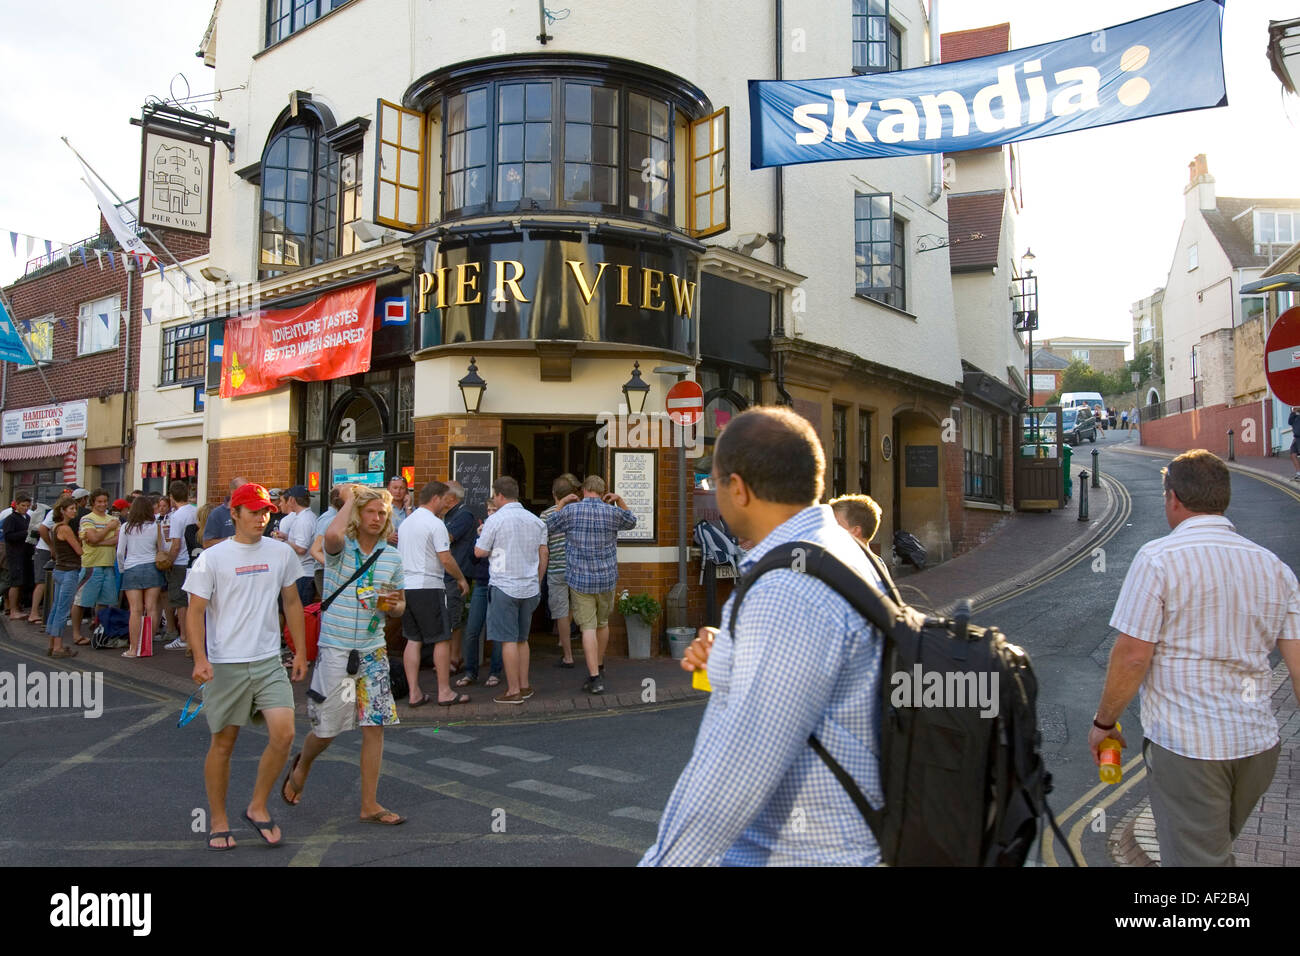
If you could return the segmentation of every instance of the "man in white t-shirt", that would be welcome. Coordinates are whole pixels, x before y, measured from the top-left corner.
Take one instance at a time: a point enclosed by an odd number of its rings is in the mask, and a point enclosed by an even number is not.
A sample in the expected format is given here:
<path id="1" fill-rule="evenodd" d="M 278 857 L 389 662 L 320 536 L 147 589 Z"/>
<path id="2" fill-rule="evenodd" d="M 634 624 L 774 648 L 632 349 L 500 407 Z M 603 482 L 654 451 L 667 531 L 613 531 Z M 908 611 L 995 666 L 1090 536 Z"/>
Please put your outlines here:
<path id="1" fill-rule="evenodd" d="M 167 585 L 167 613 L 178 636 L 164 647 L 170 650 L 185 649 L 187 645 L 185 634 L 186 614 L 182 609 L 187 608 L 188 598 L 184 586 L 190 562 L 190 550 L 185 543 L 185 534 L 187 527 L 197 527 L 197 509 L 189 500 L 189 486 L 185 481 L 177 479 L 169 485 L 169 492 L 173 508 L 166 525 L 169 548 L 168 555 L 172 560 L 172 565 L 165 573 Z"/>
<path id="2" fill-rule="evenodd" d="M 310 495 L 305 486 L 297 485 L 286 490 L 282 496 L 282 507 L 286 513 L 275 536 L 288 543 L 300 560 L 300 570 L 297 586 L 302 604 L 305 606 L 317 601 L 315 573 L 319 565 L 310 552 L 314 541 L 317 516 L 309 509 Z"/>
<path id="3" fill-rule="evenodd" d="M 420 690 L 418 676 L 422 645 L 432 644 L 438 687 L 438 705 L 447 706 L 470 702 L 469 695 L 456 693 L 451 686 L 450 646 L 451 630 L 446 612 L 447 606 L 444 573 L 453 575 L 462 598 L 468 590 L 468 583 L 450 552 L 450 540 L 446 526 L 437 514 L 448 488 L 443 482 L 425 483 L 418 495 L 419 506 L 404 520 L 398 543 L 404 573 L 406 596 L 406 610 L 402 620 L 406 644 L 403 661 L 408 682 L 410 707 L 418 707 L 430 702 L 431 698 Z"/>
<path id="4" fill-rule="evenodd" d="M 292 680 L 299 681 L 307 674 L 304 617 L 296 583 L 301 567 L 296 555 L 282 542 L 261 536 L 273 506 L 264 486 L 248 483 L 235 490 L 229 502 L 235 535 L 204 551 L 189 570 L 184 586 L 189 595 L 186 632 L 194 659 L 193 680 L 206 685 L 204 709 L 212 736 L 203 774 L 210 807 L 208 849 L 225 851 L 235 847 L 225 810 L 231 757 L 239 729 L 260 713 L 266 724 L 269 741 L 261 757 L 252 796 L 243 817 L 269 846 L 278 846 L 283 836 L 269 814 L 267 799 L 279 770 L 289 755 L 294 740 L 294 705 L 292 688 L 281 662 L 277 597 L 281 597 L 294 648 Z"/>

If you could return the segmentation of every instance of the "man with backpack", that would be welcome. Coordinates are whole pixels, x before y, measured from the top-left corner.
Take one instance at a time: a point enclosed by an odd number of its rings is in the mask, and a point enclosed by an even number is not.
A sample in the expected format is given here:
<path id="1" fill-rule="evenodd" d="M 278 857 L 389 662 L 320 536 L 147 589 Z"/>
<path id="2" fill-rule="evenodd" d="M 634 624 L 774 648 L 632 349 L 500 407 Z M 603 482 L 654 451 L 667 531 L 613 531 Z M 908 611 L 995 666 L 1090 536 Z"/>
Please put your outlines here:
<path id="1" fill-rule="evenodd" d="M 749 587 L 733 628 L 728 623 L 735 596 L 723 608 L 723 629 L 714 633 L 707 671 L 713 690 L 692 755 L 667 804 L 655 844 L 646 852 L 641 865 L 875 865 L 882 859 L 877 842 L 850 796 L 809 743 L 810 733 L 820 740 L 875 807 L 884 802 L 878 763 L 882 635 L 841 595 L 813 575 L 802 573 L 793 565 L 763 574 Z M 771 551 L 797 541 L 817 545 L 868 580 L 881 582 L 865 552 L 837 523 L 830 507 L 817 505 L 824 488 L 825 457 L 819 438 L 811 424 L 787 408 L 757 407 L 738 415 L 719 436 L 712 461 L 719 511 L 737 537 L 757 542 L 740 566 L 745 573 Z"/>

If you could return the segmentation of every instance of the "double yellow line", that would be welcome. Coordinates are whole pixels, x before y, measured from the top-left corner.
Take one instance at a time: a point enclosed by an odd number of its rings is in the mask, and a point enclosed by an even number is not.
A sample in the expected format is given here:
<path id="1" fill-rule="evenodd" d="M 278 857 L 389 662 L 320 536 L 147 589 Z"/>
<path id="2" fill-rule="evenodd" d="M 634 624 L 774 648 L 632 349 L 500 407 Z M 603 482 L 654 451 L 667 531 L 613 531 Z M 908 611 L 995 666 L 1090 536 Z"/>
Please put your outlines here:
<path id="1" fill-rule="evenodd" d="M 1088 866 L 1082 850 L 1082 834 L 1097 810 L 1104 810 L 1115 802 L 1146 776 L 1147 772 L 1140 753 L 1123 766 L 1124 781 L 1086 812 L 1066 831 L 1068 844 L 1082 867 Z M 1088 803 L 1112 785 L 1099 782 L 1060 815 L 1058 822 L 1064 831 L 1073 816 L 1087 807 Z M 1043 858 L 1046 866 L 1056 867 L 1061 865 L 1056 858 L 1054 834 L 1049 830 L 1043 834 Z"/>

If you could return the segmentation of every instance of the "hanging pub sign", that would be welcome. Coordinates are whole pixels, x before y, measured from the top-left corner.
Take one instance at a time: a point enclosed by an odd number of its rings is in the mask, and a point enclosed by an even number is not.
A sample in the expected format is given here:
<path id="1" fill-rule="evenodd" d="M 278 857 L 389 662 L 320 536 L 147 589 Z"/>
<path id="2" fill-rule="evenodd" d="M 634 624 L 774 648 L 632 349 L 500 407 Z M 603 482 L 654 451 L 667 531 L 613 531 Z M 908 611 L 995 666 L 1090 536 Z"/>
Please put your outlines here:
<path id="1" fill-rule="evenodd" d="M 751 167 L 756 168 L 814 162 L 974 150 L 1165 114 L 1227 106 L 1221 46 L 1221 0 L 1198 0 L 1172 10 L 1069 39 L 977 58 L 907 70 L 849 77 L 792 81 L 750 81 Z"/>
<path id="2" fill-rule="evenodd" d="M 310 303 L 296 308 L 265 310 L 225 322 L 219 395 L 224 399 L 272 390 L 289 380 L 325 381 L 369 370 L 374 316 L 375 283 L 371 281 L 321 295 Z"/>
<path id="3" fill-rule="evenodd" d="M 211 232 L 211 208 L 213 173 L 213 143 L 163 132 L 146 125 L 143 130 L 139 216 L 141 226 L 161 227 L 208 236 Z"/>

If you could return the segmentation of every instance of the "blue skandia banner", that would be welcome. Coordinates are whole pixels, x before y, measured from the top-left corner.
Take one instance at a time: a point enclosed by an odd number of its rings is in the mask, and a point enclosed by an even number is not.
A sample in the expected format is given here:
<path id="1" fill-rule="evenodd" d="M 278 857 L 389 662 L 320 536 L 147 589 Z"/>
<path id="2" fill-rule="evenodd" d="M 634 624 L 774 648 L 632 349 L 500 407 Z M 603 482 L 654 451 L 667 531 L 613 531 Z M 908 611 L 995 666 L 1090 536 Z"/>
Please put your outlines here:
<path id="1" fill-rule="evenodd" d="M 995 55 L 903 71 L 837 78 L 793 81 L 749 81 L 752 168 L 838 160 L 913 155 L 978 149 L 1160 115 L 1227 105 L 1221 46 L 1221 0 L 1199 0 L 1184 6 L 1090 34 Z"/>
<path id="2" fill-rule="evenodd" d="M 29 353 L 9 314 L 0 301 L 0 361 L 12 361 L 16 363 L 31 364 L 31 359 Z"/>

